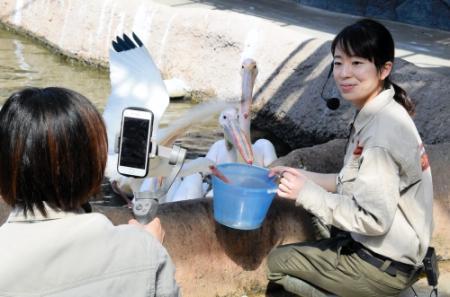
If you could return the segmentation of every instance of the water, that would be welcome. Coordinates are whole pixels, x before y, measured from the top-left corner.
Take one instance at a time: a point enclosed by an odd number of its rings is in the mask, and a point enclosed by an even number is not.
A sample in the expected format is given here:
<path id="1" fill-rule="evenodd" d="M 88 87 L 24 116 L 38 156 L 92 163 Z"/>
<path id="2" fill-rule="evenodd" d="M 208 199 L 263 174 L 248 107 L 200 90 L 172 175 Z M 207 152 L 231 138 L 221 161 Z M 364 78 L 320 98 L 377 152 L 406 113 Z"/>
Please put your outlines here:
<path id="1" fill-rule="evenodd" d="M 81 93 L 90 99 L 102 113 L 110 92 L 109 75 L 107 71 L 69 62 L 59 55 L 54 54 L 48 49 L 35 43 L 29 39 L 12 33 L 0 28 L 0 104 L 1 106 L 11 93 L 26 86 L 34 86 L 38 87 L 57 86 L 69 88 Z M 205 155 L 210 145 L 223 136 L 218 124 L 217 115 L 210 120 L 194 127 L 187 131 L 186 135 L 177 140 L 176 144 L 188 149 L 188 158 L 193 158 Z M 172 101 L 161 122 L 162 127 L 193 107 L 193 103 L 186 101 Z"/>

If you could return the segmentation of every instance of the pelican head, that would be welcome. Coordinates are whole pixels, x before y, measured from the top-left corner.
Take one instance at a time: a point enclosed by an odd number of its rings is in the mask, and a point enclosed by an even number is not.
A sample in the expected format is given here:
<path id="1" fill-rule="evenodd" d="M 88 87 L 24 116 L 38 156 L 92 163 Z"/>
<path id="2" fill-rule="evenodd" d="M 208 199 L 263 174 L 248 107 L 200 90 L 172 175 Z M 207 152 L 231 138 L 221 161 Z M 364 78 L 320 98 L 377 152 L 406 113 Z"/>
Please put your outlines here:
<path id="1" fill-rule="evenodd" d="M 237 108 L 227 108 L 220 114 L 219 119 L 219 123 L 223 129 L 224 133 L 224 136 L 228 151 L 234 148 L 236 150 L 237 158 L 242 160 L 248 164 L 252 164 L 254 159 L 250 139 L 240 126 L 240 114 Z"/>
<path id="2" fill-rule="evenodd" d="M 243 61 L 241 68 L 242 86 L 242 91 L 240 105 L 240 120 L 239 118 L 241 128 L 250 136 L 250 122 L 251 118 L 250 115 L 251 107 L 253 99 L 253 91 L 255 82 L 258 72 L 256 61 L 250 58 L 248 58 Z"/>

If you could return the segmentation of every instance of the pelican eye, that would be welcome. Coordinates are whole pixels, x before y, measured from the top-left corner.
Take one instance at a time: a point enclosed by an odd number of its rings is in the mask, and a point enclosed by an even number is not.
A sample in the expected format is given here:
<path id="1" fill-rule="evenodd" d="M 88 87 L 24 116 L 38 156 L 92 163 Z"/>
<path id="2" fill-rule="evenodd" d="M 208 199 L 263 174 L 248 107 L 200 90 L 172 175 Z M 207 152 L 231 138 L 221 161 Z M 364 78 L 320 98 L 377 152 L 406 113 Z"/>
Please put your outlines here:
<path id="1" fill-rule="evenodd" d="M 223 115 L 223 119 L 227 119 L 227 116 L 225 115 Z"/>

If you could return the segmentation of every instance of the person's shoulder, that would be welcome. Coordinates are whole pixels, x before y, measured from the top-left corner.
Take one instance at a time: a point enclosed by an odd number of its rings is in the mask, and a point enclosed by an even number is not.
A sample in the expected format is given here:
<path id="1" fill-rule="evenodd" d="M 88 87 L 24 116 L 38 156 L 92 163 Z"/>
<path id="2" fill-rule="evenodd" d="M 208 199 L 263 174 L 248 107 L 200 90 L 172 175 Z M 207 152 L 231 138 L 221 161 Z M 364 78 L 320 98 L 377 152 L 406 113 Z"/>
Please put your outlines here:
<path id="1" fill-rule="evenodd" d="M 104 215 L 100 213 L 96 212 L 91 213 L 79 214 L 78 215 L 70 216 L 63 220 L 64 224 L 74 225 L 75 224 L 81 228 L 85 227 L 90 229 L 94 231 L 94 230 L 98 228 L 102 229 L 109 228 L 111 229 L 114 226 L 110 220 Z"/>
<path id="2" fill-rule="evenodd" d="M 406 144 L 410 143 L 415 145 L 417 141 L 416 136 L 416 127 L 411 117 L 405 109 L 401 105 L 394 101 L 391 102 L 376 115 L 374 119 L 372 132 L 375 140 L 375 143 L 389 147 L 393 145 L 396 146 L 400 144 Z"/>
<path id="3" fill-rule="evenodd" d="M 156 250 L 159 253 L 164 253 L 165 249 L 159 241 L 147 231 L 140 227 L 135 225 L 124 224 L 122 225 L 115 226 L 115 231 L 122 237 L 123 237 L 126 242 L 132 242 L 135 249 L 136 248 L 142 248 L 142 252 L 150 251 L 154 254 Z"/>
<path id="4" fill-rule="evenodd" d="M 380 111 L 375 117 L 371 125 L 369 141 L 368 140 L 365 147 L 380 148 L 385 150 L 396 160 L 400 163 L 405 163 L 405 160 L 414 159 L 415 160 L 420 143 L 420 138 L 415 125 L 411 117 L 405 109 L 401 105 L 394 101 L 393 101 Z"/>
<path id="5" fill-rule="evenodd" d="M 134 225 L 125 224 L 115 225 L 104 215 L 100 213 L 94 212 L 93 213 L 78 215 L 74 217 L 80 229 L 89 229 L 90 234 L 95 234 L 99 238 L 103 237 L 111 242 L 116 241 L 124 247 L 130 245 L 134 250 L 142 249 L 142 251 L 153 250 L 159 250 L 163 248 L 159 241 L 144 229 Z"/>
<path id="6" fill-rule="evenodd" d="M 158 246 L 158 242 L 156 239 L 143 229 L 133 225 L 126 224 L 114 225 L 109 219 L 109 218 L 102 214 L 97 212 L 91 212 L 93 213 L 83 214 L 72 217 L 72 220 L 76 220 L 76 225 L 81 229 L 89 229 L 89 233 L 96 233 L 100 237 L 104 236 L 110 239 L 108 240 L 116 240 L 121 241 L 125 244 L 132 242 L 141 242 L 147 246 L 152 245 Z M 73 222 L 69 224 L 73 224 Z"/>
<path id="7" fill-rule="evenodd" d="M 92 228 L 89 232 L 91 236 L 89 237 L 94 237 L 97 244 L 103 245 L 107 245 L 110 249 L 114 250 L 114 257 L 119 257 L 127 260 L 130 267 L 134 267 L 140 263 L 146 263 L 152 267 L 156 267 L 165 261 L 166 261 L 168 253 L 159 241 L 153 236 L 142 228 L 138 226 L 126 224 L 114 225 L 109 221 L 109 219 L 101 214 L 97 213 L 98 214 L 89 214 L 89 217 L 92 221 Z M 99 242 L 106 242 L 104 244 Z"/>
<path id="8" fill-rule="evenodd" d="M 116 227 L 120 235 L 119 237 L 121 242 L 121 247 L 129 252 L 124 251 L 125 254 L 130 254 L 129 257 L 135 257 L 139 262 L 146 263 L 152 267 L 157 267 L 169 261 L 169 254 L 165 248 L 156 238 L 139 226 L 131 225 L 120 225 Z"/>

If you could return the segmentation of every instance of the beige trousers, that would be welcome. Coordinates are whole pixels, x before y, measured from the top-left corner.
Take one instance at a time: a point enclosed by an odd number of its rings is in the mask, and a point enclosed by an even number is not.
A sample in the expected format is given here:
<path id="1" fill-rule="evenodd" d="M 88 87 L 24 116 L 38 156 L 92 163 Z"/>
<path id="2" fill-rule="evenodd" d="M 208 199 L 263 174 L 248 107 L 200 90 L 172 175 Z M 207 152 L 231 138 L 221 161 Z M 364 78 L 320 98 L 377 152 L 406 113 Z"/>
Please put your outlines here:
<path id="1" fill-rule="evenodd" d="M 348 237 L 338 236 L 314 242 L 306 242 L 280 246 L 273 250 L 268 257 L 268 279 L 283 286 L 288 291 L 304 297 L 328 296 L 327 292 L 343 297 L 398 296 L 402 290 L 413 284 L 417 279 L 417 272 L 410 276 L 398 271 L 396 276 L 392 276 L 360 258 L 357 254 L 346 249 L 349 242 Z"/>

